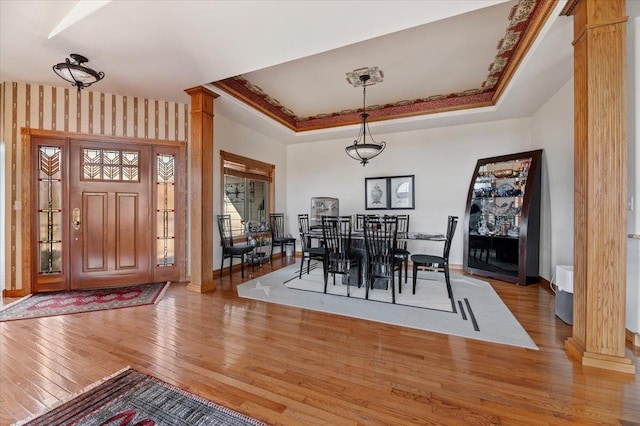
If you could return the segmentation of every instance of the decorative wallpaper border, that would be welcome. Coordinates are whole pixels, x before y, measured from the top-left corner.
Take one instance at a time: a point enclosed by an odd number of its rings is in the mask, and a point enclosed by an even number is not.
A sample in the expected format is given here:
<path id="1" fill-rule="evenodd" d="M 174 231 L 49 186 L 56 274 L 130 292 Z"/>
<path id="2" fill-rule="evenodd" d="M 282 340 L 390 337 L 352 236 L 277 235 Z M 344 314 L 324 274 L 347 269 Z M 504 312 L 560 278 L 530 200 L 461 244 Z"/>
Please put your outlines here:
<path id="1" fill-rule="evenodd" d="M 426 98 L 404 100 L 389 104 L 368 106 L 367 111 L 370 115 L 369 121 L 374 121 L 486 106 L 494 105 L 506 84 L 556 4 L 558 0 L 520 0 L 512 9 L 508 18 L 509 22 L 505 35 L 498 43 L 496 56 L 489 68 L 487 77 L 480 87 L 456 93 L 434 95 Z M 329 113 L 324 113 L 309 117 L 301 117 L 240 75 L 211 83 L 217 87 L 295 131 L 305 131 L 354 124 L 361 121 L 360 115 L 362 108 Z"/>

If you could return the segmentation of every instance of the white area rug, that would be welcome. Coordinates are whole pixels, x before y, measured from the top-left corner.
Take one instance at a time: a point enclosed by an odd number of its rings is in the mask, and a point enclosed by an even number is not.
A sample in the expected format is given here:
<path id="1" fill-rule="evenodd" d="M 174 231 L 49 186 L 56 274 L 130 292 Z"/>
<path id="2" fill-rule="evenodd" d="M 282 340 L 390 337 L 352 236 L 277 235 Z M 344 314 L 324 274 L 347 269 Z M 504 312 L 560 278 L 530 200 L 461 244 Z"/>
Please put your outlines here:
<path id="1" fill-rule="evenodd" d="M 335 287 L 329 275 L 328 294 L 323 293 L 322 267 L 317 267 L 307 276 L 304 269 L 302 280 L 298 280 L 299 262 L 237 286 L 240 297 L 385 323 L 412 328 L 537 350 L 537 346 L 492 288 L 487 282 L 451 273 L 451 282 L 453 293 L 453 305 L 448 297 L 443 273 L 421 272 L 418 276 L 418 284 L 414 302 L 412 307 L 411 275 L 407 284 L 403 284 L 403 295 L 396 293 L 396 304 L 391 303 L 390 290 L 376 289 L 370 291 L 370 300 L 364 300 L 364 288 L 358 289 L 355 281 L 350 289 L 350 297 L 346 297 L 346 287 L 337 274 Z"/>
<path id="2" fill-rule="evenodd" d="M 421 271 L 418 276 L 416 290 L 416 295 L 412 294 L 412 276 L 409 275 L 407 283 L 402 285 L 402 294 L 398 290 L 397 272 L 395 286 L 395 304 L 453 312 L 456 310 L 448 294 L 443 274 L 430 273 Z M 284 284 L 287 288 L 324 293 L 324 282 L 322 264 L 316 263 L 311 265 L 310 273 L 306 274 L 306 265 L 301 279 L 298 278 L 299 268 L 294 275 L 285 280 Z M 354 274 L 348 287 L 341 283 L 345 282 L 342 275 L 336 274 L 336 285 L 333 284 L 333 278 L 329 274 L 327 289 L 327 294 L 362 299 L 366 299 L 366 288 L 363 284 L 359 289 L 357 285 L 357 278 Z M 392 295 L 390 289 L 376 288 L 369 290 L 369 300 L 374 301 L 392 303 Z M 383 280 L 380 287 L 386 287 L 388 280 Z"/>

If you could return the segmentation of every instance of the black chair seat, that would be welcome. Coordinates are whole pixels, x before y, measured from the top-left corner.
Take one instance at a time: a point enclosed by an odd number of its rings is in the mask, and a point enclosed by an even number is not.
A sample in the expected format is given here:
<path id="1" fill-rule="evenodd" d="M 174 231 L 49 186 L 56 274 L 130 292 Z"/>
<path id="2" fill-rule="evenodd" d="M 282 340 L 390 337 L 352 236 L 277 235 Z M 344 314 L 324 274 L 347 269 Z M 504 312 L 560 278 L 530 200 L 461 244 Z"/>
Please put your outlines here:
<path id="1" fill-rule="evenodd" d="M 402 256 L 404 257 L 409 255 L 411 253 L 408 250 L 400 248 L 396 248 L 394 252 L 395 255 L 398 256 Z"/>
<path id="2" fill-rule="evenodd" d="M 296 239 L 292 237 L 275 237 L 273 240 L 274 243 L 278 244 L 295 243 L 296 241 Z"/>
<path id="3" fill-rule="evenodd" d="M 440 256 L 428 255 L 420 254 L 416 254 L 411 256 L 412 263 L 417 264 L 425 265 L 434 264 L 441 264 L 445 262 L 444 258 Z"/>
<path id="4" fill-rule="evenodd" d="M 227 253 L 235 255 L 246 254 L 252 251 L 253 251 L 254 247 L 250 245 L 245 244 L 243 245 L 236 245 L 229 247 L 226 248 Z"/>
<path id="5" fill-rule="evenodd" d="M 310 247 L 305 249 L 306 252 L 313 256 L 321 256 L 326 255 L 327 251 L 326 247 Z"/>

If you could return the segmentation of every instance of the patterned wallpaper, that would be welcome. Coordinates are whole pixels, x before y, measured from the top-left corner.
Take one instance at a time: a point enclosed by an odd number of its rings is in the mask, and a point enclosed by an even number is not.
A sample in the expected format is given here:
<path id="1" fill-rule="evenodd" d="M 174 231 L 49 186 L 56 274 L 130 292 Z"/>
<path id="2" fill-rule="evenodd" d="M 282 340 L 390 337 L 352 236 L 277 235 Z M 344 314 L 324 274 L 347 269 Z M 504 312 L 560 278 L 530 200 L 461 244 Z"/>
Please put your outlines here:
<path id="1" fill-rule="evenodd" d="M 0 123 L 1 135 L 0 148 L 4 147 L 5 172 L 0 181 L 0 193 L 5 199 L 4 220 L 5 232 L 4 251 L 6 270 L 0 281 L 6 290 L 21 289 L 20 264 L 20 212 L 14 208 L 20 202 L 21 187 L 21 128 L 27 128 L 97 135 L 178 141 L 187 141 L 189 133 L 189 104 L 155 100 L 83 90 L 79 93 L 74 87 L 60 87 L 14 82 L 3 82 L 0 86 Z"/>

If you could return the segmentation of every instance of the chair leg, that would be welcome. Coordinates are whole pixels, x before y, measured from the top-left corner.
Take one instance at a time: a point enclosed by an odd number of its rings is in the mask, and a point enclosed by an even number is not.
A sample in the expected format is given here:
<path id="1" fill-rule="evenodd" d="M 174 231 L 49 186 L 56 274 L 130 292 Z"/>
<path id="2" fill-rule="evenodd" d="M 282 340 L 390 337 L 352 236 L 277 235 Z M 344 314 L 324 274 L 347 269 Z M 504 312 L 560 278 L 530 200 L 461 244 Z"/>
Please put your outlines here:
<path id="1" fill-rule="evenodd" d="M 222 278 L 223 270 L 224 260 L 225 258 L 223 254 L 222 258 L 220 270 L 220 278 Z"/>
<path id="2" fill-rule="evenodd" d="M 415 296 L 416 290 L 417 277 L 418 267 L 417 262 L 414 262 L 413 265 L 413 278 L 412 276 L 413 284 L 413 293 Z"/>
<path id="3" fill-rule="evenodd" d="M 325 255 L 325 258 L 323 258 L 323 266 L 324 284 L 324 293 L 327 293 L 328 277 L 328 261 Z"/>
<path id="4" fill-rule="evenodd" d="M 402 266 L 403 268 L 402 262 L 399 266 L 398 271 L 398 288 L 400 294 L 402 291 Z"/>
<path id="5" fill-rule="evenodd" d="M 244 280 L 244 270 L 245 256 L 243 253 L 241 256 L 241 276 Z"/>
<path id="6" fill-rule="evenodd" d="M 395 281 L 393 272 L 392 274 L 391 272 L 391 280 L 390 278 L 391 283 L 390 288 L 391 286 L 392 298 L 392 303 L 395 304 L 395 285 L 394 281 Z"/>
<path id="7" fill-rule="evenodd" d="M 366 281 L 364 284 L 365 284 L 365 300 L 368 300 L 369 294 L 369 285 Z"/>
<path id="8" fill-rule="evenodd" d="M 445 279 L 448 293 L 450 299 L 453 299 L 453 297 L 451 285 L 450 280 L 449 267 L 448 263 L 445 263 L 444 266 Z"/>
<path id="9" fill-rule="evenodd" d="M 407 283 L 408 273 L 408 263 L 409 259 L 408 256 L 404 259 L 405 273 L 405 284 Z"/>
<path id="10" fill-rule="evenodd" d="M 299 275 L 299 279 L 301 279 L 302 271 L 304 263 L 304 253 L 303 256 L 301 260 Z"/>

